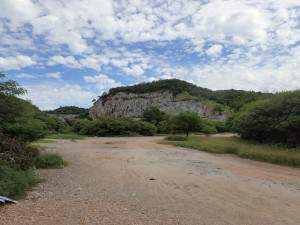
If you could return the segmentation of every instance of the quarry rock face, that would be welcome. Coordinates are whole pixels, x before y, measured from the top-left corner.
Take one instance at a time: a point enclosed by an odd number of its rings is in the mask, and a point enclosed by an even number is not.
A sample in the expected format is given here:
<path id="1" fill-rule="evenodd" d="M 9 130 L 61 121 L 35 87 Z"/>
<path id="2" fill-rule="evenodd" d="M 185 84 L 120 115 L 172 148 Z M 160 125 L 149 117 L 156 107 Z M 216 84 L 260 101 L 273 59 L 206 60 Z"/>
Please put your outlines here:
<path id="1" fill-rule="evenodd" d="M 113 95 L 103 98 L 103 97 L 96 101 L 89 111 L 90 117 L 94 120 L 104 117 L 125 117 L 138 118 L 142 117 L 144 111 L 152 106 L 156 106 L 162 111 L 174 114 L 181 112 L 189 111 L 197 113 L 201 118 L 212 121 L 226 121 L 227 113 L 218 111 L 212 106 L 202 102 L 198 101 L 191 100 L 181 95 L 174 96 L 171 92 L 166 91 L 164 92 L 155 92 L 149 93 L 139 94 L 120 92 L 112 96 Z"/>

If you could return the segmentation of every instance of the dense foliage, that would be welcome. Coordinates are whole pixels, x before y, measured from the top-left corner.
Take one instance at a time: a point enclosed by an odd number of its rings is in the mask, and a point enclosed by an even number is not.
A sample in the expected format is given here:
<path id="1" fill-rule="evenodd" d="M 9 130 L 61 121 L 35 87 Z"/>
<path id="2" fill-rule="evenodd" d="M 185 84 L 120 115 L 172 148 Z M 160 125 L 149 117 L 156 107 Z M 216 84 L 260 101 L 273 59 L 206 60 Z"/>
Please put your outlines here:
<path id="1" fill-rule="evenodd" d="M 43 137 L 50 132 L 57 132 L 65 127 L 63 122 L 57 118 L 49 116 L 45 113 L 41 111 L 35 106 L 29 102 L 14 96 L 5 96 L 0 94 L 0 106 L 3 102 L 3 107 L 0 108 L 0 128 L 4 133 L 9 134 L 13 137 L 17 137 L 25 141 L 33 141 Z"/>
<path id="2" fill-rule="evenodd" d="M 6 135 L 0 132 L 0 165 L 8 166 L 15 169 L 20 169 L 25 170 L 34 164 L 33 163 L 34 159 L 38 154 L 39 153 L 37 148 L 29 146 L 24 142 L 20 141 L 16 138 L 12 138 L 8 135 Z"/>
<path id="3" fill-rule="evenodd" d="M 68 115 L 72 114 L 79 115 L 78 118 L 81 119 L 88 119 L 89 117 L 89 109 L 77 107 L 75 106 L 63 106 L 65 107 L 60 106 L 59 108 L 52 110 L 45 110 L 44 112 L 48 114 L 59 114 Z"/>
<path id="4" fill-rule="evenodd" d="M 17 82 L 10 80 L 4 82 L 0 82 L 0 131 L 6 134 L 9 134 L 13 137 L 17 137 L 23 141 L 31 141 L 35 140 L 44 136 L 50 132 L 57 132 L 65 126 L 59 119 L 48 116 L 47 114 L 41 111 L 35 106 L 30 103 L 30 102 L 16 97 L 16 95 L 23 94 L 26 92 Z M 6 75 L 0 72 L 0 78 L 3 79 Z"/>
<path id="5" fill-rule="evenodd" d="M 122 136 L 139 135 L 152 136 L 157 132 L 157 128 L 152 124 L 147 122 L 135 120 L 130 118 L 114 118 L 109 117 L 105 118 L 102 118 L 98 120 L 93 121 L 89 121 L 85 120 L 74 122 L 74 131 L 80 134 L 92 135 L 99 136 L 113 136 L 118 135 Z"/>
<path id="6" fill-rule="evenodd" d="M 35 106 L 29 102 L 16 97 L 16 95 L 24 94 L 26 92 L 17 82 L 10 80 L 4 82 L 0 81 L 0 164 L 0 195 L 4 195 L 10 197 L 17 195 L 23 192 L 31 185 L 35 182 L 31 167 L 33 166 L 36 159 L 40 154 L 37 148 L 31 146 L 26 142 L 36 140 L 51 132 L 57 132 L 65 126 L 59 119 L 48 116 L 46 113 L 42 112 Z M 0 73 L 0 79 L 4 79 L 6 74 Z"/>
<path id="7" fill-rule="evenodd" d="M 237 111 L 245 104 L 254 101 L 261 99 L 268 98 L 271 94 L 258 92 L 238 90 L 225 90 L 213 91 L 209 89 L 200 87 L 188 82 L 176 79 L 171 79 L 167 80 L 163 80 L 155 81 L 148 83 L 143 83 L 131 86 L 127 86 L 114 88 L 110 89 L 108 94 L 101 95 L 101 99 L 105 100 L 109 95 L 114 95 L 119 92 L 124 92 L 141 94 L 144 93 L 160 91 L 170 91 L 175 95 L 185 93 L 199 100 L 203 101 L 208 100 L 213 101 L 226 106 L 229 106 L 232 110 Z"/>
<path id="8" fill-rule="evenodd" d="M 65 107 L 60 106 L 59 108 L 52 110 L 47 110 L 43 111 L 46 112 L 48 114 L 79 114 L 86 113 L 87 110 L 88 112 L 88 109 L 78 107 L 74 106 L 63 106 Z"/>
<path id="9" fill-rule="evenodd" d="M 11 197 L 18 195 L 22 193 L 32 185 L 36 182 L 36 181 L 33 174 L 32 169 L 25 170 L 17 170 L 10 167 L 0 165 L 0 195 Z"/>
<path id="10" fill-rule="evenodd" d="M 182 132 L 186 134 L 187 137 L 191 131 L 201 131 L 203 127 L 204 123 L 202 119 L 195 113 L 194 112 L 186 111 L 187 112 L 182 112 L 177 115 L 173 116 L 171 119 L 173 132 L 179 133 Z"/>
<path id="11" fill-rule="evenodd" d="M 269 99 L 258 101 L 245 105 L 240 111 L 229 118 L 227 122 L 232 130 L 240 134 L 242 138 L 258 141 L 262 143 L 282 143 L 291 146 L 295 146 L 300 145 L 300 90 L 281 93 L 275 95 Z"/>

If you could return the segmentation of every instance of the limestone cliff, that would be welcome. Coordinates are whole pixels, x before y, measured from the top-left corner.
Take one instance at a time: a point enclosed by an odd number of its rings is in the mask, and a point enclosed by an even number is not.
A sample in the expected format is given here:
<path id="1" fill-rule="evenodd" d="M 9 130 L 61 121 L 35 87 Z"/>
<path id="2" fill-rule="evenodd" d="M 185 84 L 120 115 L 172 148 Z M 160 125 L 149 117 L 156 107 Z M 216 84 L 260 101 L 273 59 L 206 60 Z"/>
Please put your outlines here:
<path id="1" fill-rule="evenodd" d="M 166 91 L 164 92 L 154 92 L 141 94 L 127 93 L 123 92 L 119 92 L 114 95 L 110 95 L 104 98 L 100 98 L 99 100 L 94 103 L 89 112 L 90 116 L 93 120 L 104 117 L 123 117 L 140 118 L 145 110 L 151 106 L 156 106 L 162 111 L 167 112 L 172 114 L 176 114 L 180 112 L 189 111 L 197 113 L 201 118 L 212 121 L 224 121 L 228 115 L 226 113 L 217 111 L 214 107 L 205 103 L 198 101 L 194 101 L 187 98 L 181 95 L 174 96 L 171 92 Z"/>

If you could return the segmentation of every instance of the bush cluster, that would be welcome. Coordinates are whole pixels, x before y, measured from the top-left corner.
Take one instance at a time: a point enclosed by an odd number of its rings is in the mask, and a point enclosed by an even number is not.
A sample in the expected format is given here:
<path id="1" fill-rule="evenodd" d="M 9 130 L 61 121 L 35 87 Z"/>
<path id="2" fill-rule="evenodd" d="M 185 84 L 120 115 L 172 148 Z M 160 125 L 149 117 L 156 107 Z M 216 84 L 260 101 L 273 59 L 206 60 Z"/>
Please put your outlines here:
<path id="1" fill-rule="evenodd" d="M 48 133 L 57 132 L 66 126 L 58 119 L 47 115 L 29 102 L 16 97 L 18 95 L 26 93 L 26 90 L 21 87 L 17 82 L 10 80 L 4 82 L 0 81 L 0 195 L 11 197 L 21 194 L 36 181 L 31 168 L 40 156 L 38 149 L 29 145 L 28 142 L 33 141 L 45 136 Z M 6 74 L 0 73 L 0 79 L 5 78 Z"/>
<path id="2" fill-rule="evenodd" d="M 20 169 L 25 170 L 32 166 L 35 158 L 39 153 L 38 149 L 34 147 L 28 145 L 24 142 L 18 140 L 18 139 L 14 138 L 10 138 L 9 135 L 6 135 L 0 132 L 0 165 L 3 165 L 8 166 L 15 169 Z"/>
<path id="3" fill-rule="evenodd" d="M 157 132 L 157 128 L 152 124 L 144 121 L 140 121 L 129 118 L 114 118 L 108 117 L 106 118 L 102 118 L 98 120 L 94 121 L 88 121 L 86 120 L 82 121 L 78 121 L 74 123 L 74 131 L 80 134 L 90 135 L 103 136 L 116 136 L 114 135 L 120 136 L 137 135 L 152 136 Z"/>
<path id="4" fill-rule="evenodd" d="M 11 197 L 18 195 L 22 193 L 32 185 L 36 182 L 36 181 L 33 174 L 32 169 L 24 170 L 17 170 L 7 166 L 1 166 L 0 164 L 0 195 Z"/>
<path id="5" fill-rule="evenodd" d="M 230 117 L 227 122 L 233 131 L 241 135 L 243 138 L 257 141 L 263 143 L 281 143 L 291 147 L 295 147 L 300 145 L 300 90 L 290 92 L 280 93 L 268 99 L 254 102 L 246 105 L 237 113 Z"/>

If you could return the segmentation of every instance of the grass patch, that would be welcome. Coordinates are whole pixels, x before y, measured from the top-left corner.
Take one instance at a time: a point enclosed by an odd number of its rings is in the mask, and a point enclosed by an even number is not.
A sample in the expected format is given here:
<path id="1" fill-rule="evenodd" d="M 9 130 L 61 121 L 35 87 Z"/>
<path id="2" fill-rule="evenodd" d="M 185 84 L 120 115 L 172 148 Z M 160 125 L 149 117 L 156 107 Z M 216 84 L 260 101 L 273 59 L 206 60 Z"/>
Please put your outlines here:
<path id="1" fill-rule="evenodd" d="M 85 136 L 74 133 L 69 133 L 65 134 L 61 133 L 56 133 L 58 134 L 51 134 L 46 136 L 45 138 L 48 139 L 63 139 L 78 140 L 82 140 L 86 137 Z"/>
<path id="2" fill-rule="evenodd" d="M 37 184 L 38 180 L 35 179 L 32 169 L 29 169 L 25 171 L 21 170 L 17 170 L 10 167 L 4 166 L 0 166 L 0 195 L 2 195 L 8 197 L 19 197 L 24 195 L 26 190 L 28 190 L 30 186 Z"/>
<path id="3" fill-rule="evenodd" d="M 283 147 L 273 146 L 255 143 L 249 142 L 243 140 L 238 137 L 210 137 L 206 136 L 200 137 L 194 137 L 190 136 L 187 141 L 175 142 L 168 142 L 164 141 L 159 143 L 165 144 L 169 144 L 182 147 L 190 148 L 213 153 L 222 154 L 226 153 L 237 154 L 239 157 L 244 158 L 252 159 L 258 161 L 267 162 L 275 164 L 290 166 L 295 167 L 300 167 L 300 149 L 294 149 L 292 151 Z"/>
<path id="4" fill-rule="evenodd" d="M 56 154 L 44 153 L 40 153 L 36 158 L 34 162 L 34 164 L 37 168 L 48 169 L 60 169 L 66 166 L 67 164 L 62 158 L 60 155 Z"/>
<path id="5" fill-rule="evenodd" d="M 29 143 L 28 146 L 36 148 L 39 150 L 44 150 L 48 147 L 45 146 L 42 146 L 38 144 Z"/>
<path id="6" fill-rule="evenodd" d="M 185 136 L 168 136 L 164 139 L 171 141 L 186 141 L 189 139 Z"/>
<path id="7" fill-rule="evenodd" d="M 105 142 L 105 144 L 111 144 L 113 142 Z"/>
<path id="8" fill-rule="evenodd" d="M 43 139 L 35 141 L 37 143 L 55 143 L 55 141 L 54 140 L 50 140 Z"/>

